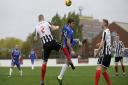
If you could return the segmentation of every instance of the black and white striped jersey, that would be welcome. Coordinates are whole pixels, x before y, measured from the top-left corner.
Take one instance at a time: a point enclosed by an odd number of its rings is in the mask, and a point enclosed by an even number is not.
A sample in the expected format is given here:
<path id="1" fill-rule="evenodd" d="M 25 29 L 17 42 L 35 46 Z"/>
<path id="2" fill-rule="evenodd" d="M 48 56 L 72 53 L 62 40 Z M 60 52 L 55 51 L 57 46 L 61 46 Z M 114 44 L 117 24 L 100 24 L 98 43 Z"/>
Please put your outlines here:
<path id="1" fill-rule="evenodd" d="M 102 51 L 104 55 L 110 55 L 111 53 L 111 36 L 110 31 L 107 27 L 103 32 L 102 36 L 102 40 L 104 43 L 104 45 Z"/>
<path id="2" fill-rule="evenodd" d="M 115 57 L 122 57 L 122 50 L 124 47 L 124 45 L 122 41 L 118 40 L 117 40 L 113 42 L 113 48 Z"/>
<path id="3" fill-rule="evenodd" d="M 49 42 L 53 40 L 53 37 L 51 33 L 51 25 L 46 21 L 42 21 L 41 23 L 40 21 L 36 27 L 35 31 L 36 33 L 36 37 L 38 34 L 43 44 L 46 44 L 44 43 Z"/>

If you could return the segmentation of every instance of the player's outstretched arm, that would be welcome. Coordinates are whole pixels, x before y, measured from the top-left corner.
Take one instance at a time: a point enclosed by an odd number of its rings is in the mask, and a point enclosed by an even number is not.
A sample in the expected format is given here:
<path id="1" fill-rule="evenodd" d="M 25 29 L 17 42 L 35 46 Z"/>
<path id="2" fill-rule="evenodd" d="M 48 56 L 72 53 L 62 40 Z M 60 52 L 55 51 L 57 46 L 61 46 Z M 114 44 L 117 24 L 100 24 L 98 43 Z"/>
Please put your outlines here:
<path id="1" fill-rule="evenodd" d="M 70 40 L 68 37 L 67 41 L 67 45 L 72 55 L 76 54 L 75 53 L 71 45 Z"/>
<path id="2" fill-rule="evenodd" d="M 11 57 L 12 62 L 14 60 L 13 57 L 13 50 L 12 49 L 11 56 L 10 54 Z"/>
<path id="3" fill-rule="evenodd" d="M 94 57 L 98 57 L 97 56 L 103 47 L 104 43 L 104 41 L 101 41 L 99 45 L 99 48 L 98 49 L 94 55 Z"/>
<path id="4" fill-rule="evenodd" d="M 121 40 L 121 45 L 123 53 L 125 51 L 125 47 L 123 42 Z"/>
<path id="5" fill-rule="evenodd" d="M 34 38 L 34 39 L 36 42 L 38 38 L 38 34 L 36 30 L 35 31 L 34 35 L 35 33 Z"/>
<path id="6" fill-rule="evenodd" d="M 49 27 L 53 30 L 58 30 L 59 28 L 59 26 L 58 25 L 54 26 L 56 25 L 51 25 L 51 27 Z"/>
<path id="7" fill-rule="evenodd" d="M 61 36 L 60 43 L 63 43 L 64 37 L 64 33 L 62 31 Z"/>

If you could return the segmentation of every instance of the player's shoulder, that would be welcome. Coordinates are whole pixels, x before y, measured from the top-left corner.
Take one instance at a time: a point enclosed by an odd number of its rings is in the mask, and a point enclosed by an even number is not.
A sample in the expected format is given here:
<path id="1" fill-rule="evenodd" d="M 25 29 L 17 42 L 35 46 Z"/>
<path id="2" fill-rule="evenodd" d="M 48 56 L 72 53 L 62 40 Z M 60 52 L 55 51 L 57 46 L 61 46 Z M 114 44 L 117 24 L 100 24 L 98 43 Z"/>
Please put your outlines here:
<path id="1" fill-rule="evenodd" d="M 62 29 L 62 32 L 64 32 L 68 31 L 68 26 L 69 25 L 65 24 Z"/>
<path id="2" fill-rule="evenodd" d="M 42 21 L 42 24 L 48 25 L 52 25 L 53 24 L 47 21 Z"/>
<path id="3" fill-rule="evenodd" d="M 42 23 L 46 23 L 49 24 L 49 22 L 47 21 L 42 21 Z"/>
<path id="4" fill-rule="evenodd" d="M 38 29 L 40 24 L 41 23 L 37 23 L 35 27 L 35 29 Z"/>
<path id="5" fill-rule="evenodd" d="M 108 33 L 109 32 L 110 32 L 109 28 L 108 28 L 103 31 Z"/>
<path id="6" fill-rule="evenodd" d="M 63 27 L 63 28 L 67 28 L 68 26 L 66 23 Z"/>
<path id="7" fill-rule="evenodd" d="M 31 51 L 32 54 L 36 52 L 35 51 Z"/>
<path id="8" fill-rule="evenodd" d="M 113 43 L 116 43 L 116 41 L 113 41 Z"/>
<path id="9" fill-rule="evenodd" d="M 36 27 L 37 29 L 40 25 L 45 24 L 49 24 L 49 22 L 47 21 L 42 21 L 37 23 Z"/>
<path id="10" fill-rule="evenodd" d="M 17 49 L 13 48 L 10 50 L 14 51 Z"/>
<path id="11" fill-rule="evenodd" d="M 120 40 L 119 42 L 122 44 L 123 42 Z"/>
<path id="12" fill-rule="evenodd" d="M 63 30 L 66 30 L 68 26 L 66 23 L 63 27 Z"/>
<path id="13" fill-rule="evenodd" d="M 11 52 L 14 53 L 16 52 L 16 48 L 12 48 Z"/>

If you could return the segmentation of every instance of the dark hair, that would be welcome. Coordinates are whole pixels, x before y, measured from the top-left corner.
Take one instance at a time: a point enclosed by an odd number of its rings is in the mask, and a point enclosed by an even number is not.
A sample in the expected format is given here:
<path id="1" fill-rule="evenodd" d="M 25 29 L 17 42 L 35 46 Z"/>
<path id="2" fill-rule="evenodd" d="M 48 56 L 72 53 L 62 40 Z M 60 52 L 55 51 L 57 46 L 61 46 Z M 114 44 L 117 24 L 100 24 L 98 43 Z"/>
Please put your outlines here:
<path id="1" fill-rule="evenodd" d="M 76 22 L 75 21 L 74 19 L 68 19 L 68 22 L 66 23 L 71 24 L 72 22 Z"/>
<path id="2" fill-rule="evenodd" d="M 44 19 L 44 17 L 41 13 L 38 17 L 39 21 Z"/>
<path id="3" fill-rule="evenodd" d="M 103 19 L 103 20 L 106 24 L 108 27 L 109 23 L 107 19 Z"/>

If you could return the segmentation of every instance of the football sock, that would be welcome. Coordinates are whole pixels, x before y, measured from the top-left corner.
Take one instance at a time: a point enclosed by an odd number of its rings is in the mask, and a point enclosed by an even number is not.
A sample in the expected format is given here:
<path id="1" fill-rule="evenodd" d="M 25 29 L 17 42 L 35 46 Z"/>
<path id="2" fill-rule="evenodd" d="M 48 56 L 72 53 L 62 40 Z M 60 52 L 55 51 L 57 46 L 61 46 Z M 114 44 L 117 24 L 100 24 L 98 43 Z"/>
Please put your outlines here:
<path id="1" fill-rule="evenodd" d="M 101 70 L 96 70 L 95 81 L 95 85 L 99 85 L 98 84 L 100 78 Z"/>
<path id="2" fill-rule="evenodd" d="M 64 64 L 62 68 L 59 76 L 57 77 L 60 79 L 62 79 L 66 70 L 67 70 L 68 66 L 67 64 Z"/>
<path id="3" fill-rule="evenodd" d="M 44 79 L 46 71 L 46 64 L 42 64 L 41 73 L 41 81 L 44 81 Z"/>
<path id="4" fill-rule="evenodd" d="M 71 60 L 71 55 L 70 55 L 68 50 L 66 49 L 68 48 L 63 48 L 63 51 L 66 57 L 70 62 Z"/>
<path id="5" fill-rule="evenodd" d="M 122 69 L 123 73 L 125 73 L 125 69 L 124 65 L 122 65 Z"/>
<path id="6" fill-rule="evenodd" d="M 111 85 L 111 82 L 108 74 L 107 71 L 104 71 L 103 75 L 108 84 L 109 85 Z"/>
<path id="7" fill-rule="evenodd" d="M 118 72 L 118 66 L 115 66 L 115 70 L 117 74 Z"/>
<path id="8" fill-rule="evenodd" d="M 9 71 L 9 76 L 11 76 L 13 71 L 11 67 Z"/>
<path id="9" fill-rule="evenodd" d="M 34 65 L 32 63 L 32 71 L 34 69 Z"/>
<path id="10" fill-rule="evenodd" d="M 22 68 L 20 71 L 20 74 L 22 77 L 23 73 Z"/>
<path id="11" fill-rule="evenodd" d="M 123 73 L 125 73 L 125 69 L 124 65 L 122 65 L 122 69 Z"/>

